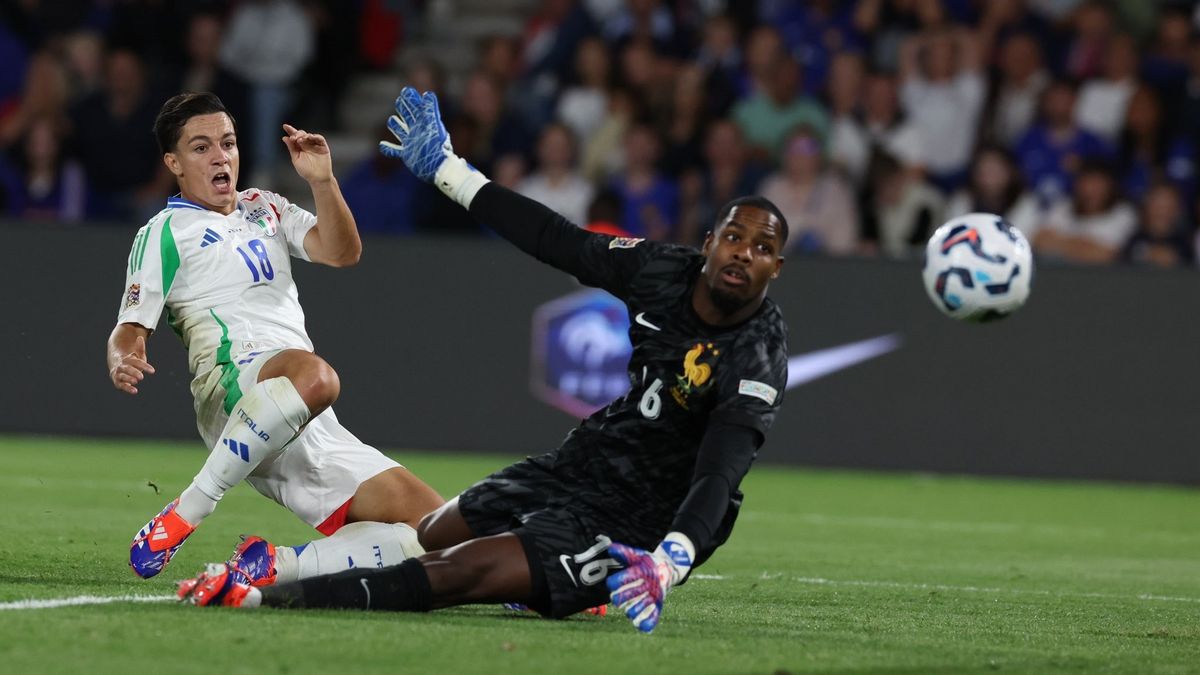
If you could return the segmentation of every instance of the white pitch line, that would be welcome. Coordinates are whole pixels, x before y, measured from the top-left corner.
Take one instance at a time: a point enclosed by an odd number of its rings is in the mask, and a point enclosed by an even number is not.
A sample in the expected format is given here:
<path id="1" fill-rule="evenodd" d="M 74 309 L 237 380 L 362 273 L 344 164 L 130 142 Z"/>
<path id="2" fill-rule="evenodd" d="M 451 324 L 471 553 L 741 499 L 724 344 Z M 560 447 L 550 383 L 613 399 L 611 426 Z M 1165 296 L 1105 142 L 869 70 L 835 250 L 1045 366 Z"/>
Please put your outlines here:
<path id="1" fill-rule="evenodd" d="M 1200 603 L 1200 597 L 1171 596 L 1148 594 L 1126 595 L 1095 592 L 1079 592 L 968 586 L 961 586 L 942 584 L 860 580 L 838 580 L 816 577 L 785 577 L 780 573 L 771 573 L 763 572 L 759 578 L 763 580 L 782 579 L 810 585 L 843 586 L 889 588 L 905 590 L 930 590 L 956 592 L 1047 596 L 1058 597 L 1075 597 L 1120 600 L 1131 600 Z"/>
<path id="2" fill-rule="evenodd" d="M 112 596 L 81 595 L 67 598 L 35 599 L 28 599 L 11 602 L 0 603 L 0 611 L 11 610 L 48 609 L 73 606 L 102 605 L 120 602 L 143 603 L 157 603 L 178 600 L 177 596 L 171 595 L 154 596 L 134 595 Z"/>

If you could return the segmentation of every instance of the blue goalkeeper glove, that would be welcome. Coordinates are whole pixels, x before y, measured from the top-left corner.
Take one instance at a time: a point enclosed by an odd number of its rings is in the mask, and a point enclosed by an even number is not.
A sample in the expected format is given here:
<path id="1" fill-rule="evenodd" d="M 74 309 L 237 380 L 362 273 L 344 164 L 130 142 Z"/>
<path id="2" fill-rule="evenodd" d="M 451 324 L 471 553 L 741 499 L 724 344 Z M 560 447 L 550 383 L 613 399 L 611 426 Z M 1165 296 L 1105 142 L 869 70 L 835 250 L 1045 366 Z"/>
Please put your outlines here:
<path id="1" fill-rule="evenodd" d="M 626 568 L 606 578 L 612 603 L 624 612 L 638 630 L 649 634 L 658 625 L 665 597 L 670 588 L 682 581 L 690 570 L 695 556 L 694 547 L 689 538 L 679 532 L 671 532 L 659 545 L 653 553 L 614 542 L 608 549 L 611 556 Z"/>
<path id="2" fill-rule="evenodd" d="M 421 95 L 413 87 L 404 87 L 395 103 L 396 114 L 389 117 L 386 124 L 398 142 L 380 141 L 379 152 L 388 157 L 399 159 L 422 181 L 434 183 L 440 191 L 467 208 L 478 191 L 489 180 L 454 153 L 449 135 L 442 121 L 437 96 L 431 91 Z"/>
<path id="3" fill-rule="evenodd" d="M 430 91 L 421 96 L 413 87 L 404 87 L 394 105 L 396 113 L 387 119 L 387 127 L 397 139 L 397 143 L 381 141 L 379 145 L 381 153 L 389 157 L 399 159 L 420 179 L 432 183 L 438 169 L 446 159 L 454 155 L 449 135 L 442 121 L 437 96 Z"/>

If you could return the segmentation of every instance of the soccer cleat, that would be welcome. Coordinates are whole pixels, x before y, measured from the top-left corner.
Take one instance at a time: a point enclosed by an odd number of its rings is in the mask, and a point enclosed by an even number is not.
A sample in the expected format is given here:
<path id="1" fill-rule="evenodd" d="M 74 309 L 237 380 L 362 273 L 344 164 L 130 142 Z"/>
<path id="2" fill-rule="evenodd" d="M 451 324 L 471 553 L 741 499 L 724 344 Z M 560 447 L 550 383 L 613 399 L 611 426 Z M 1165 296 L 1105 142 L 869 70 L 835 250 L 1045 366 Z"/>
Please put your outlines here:
<path id="1" fill-rule="evenodd" d="M 240 607 L 252 587 L 238 580 L 239 573 L 227 563 L 212 563 L 207 566 L 206 570 L 195 578 L 186 580 L 179 583 L 177 594 L 181 601 L 198 606 L 217 606 Z"/>
<path id="2" fill-rule="evenodd" d="M 228 562 L 228 566 L 242 578 L 237 580 L 256 587 L 268 586 L 274 583 L 277 576 L 275 546 L 261 537 L 243 535 L 241 541 Z"/>
<path id="3" fill-rule="evenodd" d="M 187 522 L 176 512 L 178 498 L 169 504 L 140 530 L 133 540 L 131 547 L 129 564 L 135 574 L 144 579 L 150 578 L 162 571 L 179 548 L 196 528 Z"/>

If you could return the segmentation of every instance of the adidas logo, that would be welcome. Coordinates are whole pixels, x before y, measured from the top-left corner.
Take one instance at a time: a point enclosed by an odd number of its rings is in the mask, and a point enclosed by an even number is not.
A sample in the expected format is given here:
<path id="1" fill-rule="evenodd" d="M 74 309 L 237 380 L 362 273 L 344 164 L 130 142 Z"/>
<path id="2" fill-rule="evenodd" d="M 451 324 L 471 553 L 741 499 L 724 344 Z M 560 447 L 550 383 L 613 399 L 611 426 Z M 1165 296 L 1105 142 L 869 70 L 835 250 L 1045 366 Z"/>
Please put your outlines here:
<path id="1" fill-rule="evenodd" d="M 200 248 L 208 247 L 207 246 L 224 240 L 222 236 L 210 228 L 206 228 Z"/>
<path id="2" fill-rule="evenodd" d="M 168 538 L 169 536 L 164 525 L 161 522 L 154 530 L 150 540 L 157 541 Z"/>
<path id="3" fill-rule="evenodd" d="M 240 456 L 243 461 L 249 462 L 249 458 L 248 445 L 231 438 L 227 438 L 222 441 L 234 454 Z"/>

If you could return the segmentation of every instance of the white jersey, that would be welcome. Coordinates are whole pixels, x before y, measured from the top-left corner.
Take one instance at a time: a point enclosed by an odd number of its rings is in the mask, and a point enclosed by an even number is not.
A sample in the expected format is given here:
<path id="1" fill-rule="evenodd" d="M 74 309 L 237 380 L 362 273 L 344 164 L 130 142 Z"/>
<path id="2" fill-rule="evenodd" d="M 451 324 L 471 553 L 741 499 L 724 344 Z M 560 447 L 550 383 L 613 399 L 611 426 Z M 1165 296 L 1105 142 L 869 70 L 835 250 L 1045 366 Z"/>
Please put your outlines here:
<path id="1" fill-rule="evenodd" d="M 118 323 L 136 323 L 154 331 L 165 307 L 168 325 L 180 336 L 189 354 L 189 368 L 197 376 L 217 366 L 236 371 L 237 357 L 242 354 L 282 348 L 312 350 L 291 269 L 290 255 L 309 261 L 303 244 L 306 233 L 316 224 L 316 217 L 276 194 L 253 188 L 238 192 L 236 210 L 225 216 L 178 197 L 169 199 L 166 207 L 138 231 L 128 260 L 126 289 L 118 314 Z"/>

